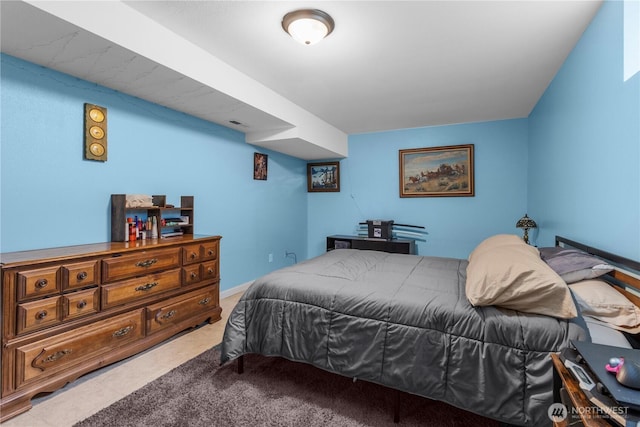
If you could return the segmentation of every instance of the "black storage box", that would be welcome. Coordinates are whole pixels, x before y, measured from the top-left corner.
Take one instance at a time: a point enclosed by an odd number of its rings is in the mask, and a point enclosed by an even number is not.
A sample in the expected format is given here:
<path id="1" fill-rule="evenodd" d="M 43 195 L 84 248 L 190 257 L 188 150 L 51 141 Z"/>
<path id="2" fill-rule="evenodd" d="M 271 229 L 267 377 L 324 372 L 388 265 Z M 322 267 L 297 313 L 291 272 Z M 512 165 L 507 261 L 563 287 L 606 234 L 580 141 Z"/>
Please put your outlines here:
<path id="1" fill-rule="evenodd" d="M 367 220 L 368 230 L 368 237 L 371 238 L 390 240 L 392 239 L 392 228 L 394 221 L 392 220 Z"/>

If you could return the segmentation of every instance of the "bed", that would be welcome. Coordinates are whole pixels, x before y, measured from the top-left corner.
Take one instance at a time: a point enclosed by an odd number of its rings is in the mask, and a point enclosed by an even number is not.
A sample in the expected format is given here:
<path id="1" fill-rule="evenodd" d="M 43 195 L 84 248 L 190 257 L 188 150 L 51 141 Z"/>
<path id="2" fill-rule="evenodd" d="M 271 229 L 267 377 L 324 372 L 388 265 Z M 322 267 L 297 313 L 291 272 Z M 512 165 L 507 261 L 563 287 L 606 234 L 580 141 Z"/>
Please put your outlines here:
<path id="1" fill-rule="evenodd" d="M 221 364 L 252 352 L 307 363 L 337 374 L 380 384 L 396 390 L 446 402 L 463 409 L 509 424 L 533 426 L 550 425 L 547 410 L 552 401 L 552 367 L 549 355 L 570 345 L 570 340 L 592 340 L 582 312 L 583 299 L 578 300 L 560 274 L 550 266 L 557 253 L 548 253 L 549 260 L 543 260 L 538 249 L 525 244 L 518 236 L 498 235 L 485 240 L 473 251 L 468 260 L 340 249 L 263 276 L 252 284 L 231 313 L 226 326 L 221 352 Z M 558 245 L 578 244 L 559 237 Z M 610 270 L 598 269 L 593 276 L 612 272 L 613 266 Z"/>

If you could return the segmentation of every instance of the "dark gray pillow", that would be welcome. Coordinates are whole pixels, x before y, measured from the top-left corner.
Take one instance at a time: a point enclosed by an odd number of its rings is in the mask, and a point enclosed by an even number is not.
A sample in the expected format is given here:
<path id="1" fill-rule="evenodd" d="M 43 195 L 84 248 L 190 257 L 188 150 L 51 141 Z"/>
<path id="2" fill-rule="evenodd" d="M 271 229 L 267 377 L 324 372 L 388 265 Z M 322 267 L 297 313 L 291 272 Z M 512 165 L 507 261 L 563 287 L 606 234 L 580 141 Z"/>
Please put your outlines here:
<path id="1" fill-rule="evenodd" d="M 613 270 L 613 266 L 608 264 L 601 259 L 580 250 L 556 247 L 539 248 L 541 257 L 567 284 L 574 283 L 582 280 L 591 279 L 601 276 Z"/>

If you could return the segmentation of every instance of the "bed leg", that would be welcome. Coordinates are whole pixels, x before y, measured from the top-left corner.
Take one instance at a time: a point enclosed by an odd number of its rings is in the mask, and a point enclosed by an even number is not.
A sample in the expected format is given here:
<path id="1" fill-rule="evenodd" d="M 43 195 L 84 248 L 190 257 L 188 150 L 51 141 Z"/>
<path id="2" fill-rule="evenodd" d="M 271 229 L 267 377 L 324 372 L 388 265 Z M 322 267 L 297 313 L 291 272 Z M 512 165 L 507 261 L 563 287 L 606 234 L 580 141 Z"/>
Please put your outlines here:
<path id="1" fill-rule="evenodd" d="M 242 355 L 238 357 L 237 362 L 237 372 L 238 374 L 242 374 L 244 371 L 244 355 Z"/>
<path id="2" fill-rule="evenodd" d="M 395 395 L 394 398 L 394 423 L 399 423 L 400 415 L 400 396 L 401 392 L 398 390 L 394 390 Z"/>

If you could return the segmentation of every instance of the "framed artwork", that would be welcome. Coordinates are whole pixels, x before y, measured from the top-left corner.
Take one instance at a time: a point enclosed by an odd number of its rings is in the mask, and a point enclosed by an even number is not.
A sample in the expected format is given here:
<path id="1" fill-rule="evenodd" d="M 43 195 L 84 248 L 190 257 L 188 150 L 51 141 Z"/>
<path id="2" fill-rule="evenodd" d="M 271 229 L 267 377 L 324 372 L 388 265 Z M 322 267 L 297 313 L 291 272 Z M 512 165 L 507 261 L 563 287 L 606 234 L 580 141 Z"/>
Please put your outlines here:
<path id="1" fill-rule="evenodd" d="M 324 162 L 322 163 L 307 163 L 307 174 L 308 192 L 340 192 L 340 162 Z"/>
<path id="2" fill-rule="evenodd" d="M 461 145 L 399 150 L 399 179 L 400 197 L 429 197 L 474 196 L 474 144 Z"/>
<path id="3" fill-rule="evenodd" d="M 255 152 L 254 155 L 254 172 L 253 174 L 254 180 L 267 180 L 268 164 L 268 155 Z"/>

